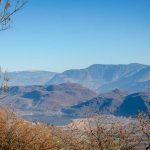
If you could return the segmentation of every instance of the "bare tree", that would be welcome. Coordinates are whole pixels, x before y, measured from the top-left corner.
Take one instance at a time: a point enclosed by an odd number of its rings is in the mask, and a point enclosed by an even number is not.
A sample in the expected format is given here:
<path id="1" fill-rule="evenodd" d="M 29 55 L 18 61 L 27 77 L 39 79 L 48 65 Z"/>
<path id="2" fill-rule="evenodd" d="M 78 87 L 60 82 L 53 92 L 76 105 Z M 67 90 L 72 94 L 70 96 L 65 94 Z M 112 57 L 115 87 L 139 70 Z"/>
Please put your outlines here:
<path id="1" fill-rule="evenodd" d="M 1 89 L 5 92 L 8 90 L 9 86 L 8 85 L 9 79 L 7 71 L 6 70 L 3 74 L 1 71 L 2 76 L 1 74 L 1 81 L 2 79 L 1 84 Z"/>
<path id="2" fill-rule="evenodd" d="M 140 113 L 138 117 L 138 120 L 140 124 L 142 132 L 143 132 L 143 137 L 142 135 L 143 141 L 143 143 L 145 147 L 145 150 L 150 150 L 150 117 L 147 115 Z"/>
<path id="3" fill-rule="evenodd" d="M 130 120 L 125 123 L 124 121 L 114 119 L 106 118 L 107 117 L 99 114 L 93 114 L 90 118 L 86 118 L 77 120 L 74 122 L 66 126 L 61 130 L 54 130 L 55 133 L 52 135 L 56 135 L 57 139 L 59 139 L 57 145 L 58 143 L 59 147 L 63 148 L 66 150 L 132 150 L 137 149 L 141 145 L 142 139 L 142 134 L 141 129 L 137 121 L 135 120 Z"/>
<path id="4" fill-rule="evenodd" d="M 12 20 L 12 16 L 18 11 L 23 8 L 23 7 L 26 3 L 26 1 L 24 0 L 0 0 L 0 31 L 5 30 L 9 28 L 10 28 L 11 20 Z"/>

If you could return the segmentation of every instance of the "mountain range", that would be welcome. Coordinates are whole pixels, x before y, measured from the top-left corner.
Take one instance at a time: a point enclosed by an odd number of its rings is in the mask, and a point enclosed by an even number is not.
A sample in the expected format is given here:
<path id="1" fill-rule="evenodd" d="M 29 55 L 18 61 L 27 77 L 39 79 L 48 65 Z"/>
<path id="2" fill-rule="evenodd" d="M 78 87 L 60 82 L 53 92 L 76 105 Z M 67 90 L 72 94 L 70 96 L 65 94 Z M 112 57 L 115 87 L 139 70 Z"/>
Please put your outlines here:
<path id="1" fill-rule="evenodd" d="M 16 86 L 10 87 L 7 93 L 1 94 L 0 101 L 0 106 L 7 106 L 15 110 L 21 114 L 30 115 L 54 115 L 63 114 L 64 116 L 79 117 L 83 117 L 87 115 L 87 113 L 99 112 L 103 114 L 109 114 L 117 116 L 125 116 L 127 117 L 132 116 L 136 116 L 139 112 L 150 113 L 150 89 L 140 92 L 133 93 L 131 94 L 126 91 L 121 89 L 117 89 L 101 94 L 97 94 L 91 90 L 80 85 L 75 83 L 63 83 L 58 85 L 42 86 Z"/>
<path id="2" fill-rule="evenodd" d="M 119 65 L 111 65 L 98 64 L 92 65 L 87 68 L 83 69 L 73 69 L 62 72 L 64 73 L 59 73 L 44 71 L 24 71 L 12 72 L 8 72 L 8 76 L 10 80 L 9 83 L 10 86 L 20 86 L 41 85 L 57 85 L 63 83 L 76 83 L 88 88 L 98 93 L 102 93 L 110 91 L 117 88 L 126 90 L 130 92 L 130 93 L 143 91 L 150 87 L 150 66 L 148 65 L 134 63 L 130 64 L 124 65 L 123 64 Z"/>
<path id="3" fill-rule="evenodd" d="M 150 66 L 146 65 L 133 63 L 134 64 L 122 65 L 108 65 L 96 64 L 84 69 L 76 69 L 68 70 L 62 73 L 58 73 L 42 71 L 34 71 L 12 72 L 7 73 L 10 79 L 9 83 L 10 87 L 6 93 L 0 95 L 0 105 L 8 106 L 22 113 L 26 113 L 30 112 L 36 114 L 42 113 L 53 114 L 64 114 L 70 116 L 84 116 L 85 109 L 89 109 L 92 111 L 99 111 L 106 114 L 112 114 L 118 116 L 134 116 L 138 114 L 138 111 L 149 113 L 150 103 Z"/>
<path id="4" fill-rule="evenodd" d="M 46 85 L 57 84 L 65 83 L 68 82 L 81 84 L 83 86 L 93 90 L 97 92 L 97 93 L 101 93 L 109 91 L 118 88 L 124 89 L 130 92 L 138 92 L 146 89 L 150 87 L 150 66 L 141 64 L 133 63 L 134 64 L 122 65 L 108 65 L 96 64 L 84 69 L 76 69 L 68 70 L 62 73 L 56 74 L 50 81 L 46 83 Z"/>

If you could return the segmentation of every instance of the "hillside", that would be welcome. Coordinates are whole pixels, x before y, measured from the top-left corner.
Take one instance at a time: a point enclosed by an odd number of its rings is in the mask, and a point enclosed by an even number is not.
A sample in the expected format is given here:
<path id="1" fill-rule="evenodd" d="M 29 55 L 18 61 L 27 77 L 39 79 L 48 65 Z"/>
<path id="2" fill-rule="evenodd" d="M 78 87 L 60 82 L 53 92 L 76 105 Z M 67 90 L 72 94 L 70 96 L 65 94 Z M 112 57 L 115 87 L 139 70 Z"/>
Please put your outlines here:
<path id="1" fill-rule="evenodd" d="M 118 108 L 114 114 L 118 116 L 135 116 L 140 112 L 141 112 L 145 113 L 150 114 L 150 90 L 145 90 L 147 91 L 132 94 L 127 96 L 124 100 L 124 101 Z"/>
<path id="2" fill-rule="evenodd" d="M 131 116 L 133 117 L 137 115 L 138 115 L 139 112 L 150 113 L 150 90 L 145 90 L 147 91 L 131 94 L 129 94 L 126 92 L 125 91 L 116 89 L 111 92 L 105 93 L 106 94 L 101 94 L 98 96 L 87 101 L 79 103 L 79 104 L 72 106 L 68 108 L 63 109 L 62 111 L 66 114 L 74 116 L 83 116 L 87 113 L 85 112 L 100 112 L 106 114 L 112 114 L 118 116 L 123 116 L 127 117 Z"/>
<path id="3" fill-rule="evenodd" d="M 53 111 L 57 113 L 59 113 L 59 112 L 63 106 L 64 107 L 74 105 L 78 103 L 79 102 L 89 99 L 96 96 L 96 94 L 92 91 L 77 84 L 67 83 L 64 84 L 47 86 L 32 86 L 20 87 L 22 86 L 11 87 L 8 92 L 6 96 L 2 99 L 1 98 L 0 104 L 4 106 L 8 106 L 16 110 L 23 111 L 38 112 L 42 112 L 46 113 L 47 112 L 51 113 Z"/>
<path id="4" fill-rule="evenodd" d="M 0 107 L 0 148 L 3 150 L 63 150 L 86 150 L 91 149 L 91 145 L 94 150 L 99 150 L 104 147 L 108 150 L 119 150 L 121 146 L 126 149 L 131 147 L 135 150 L 143 150 L 147 147 L 149 147 L 149 136 L 147 136 L 149 132 L 149 126 L 147 125 L 142 128 L 143 124 L 142 120 L 143 121 L 150 121 L 150 120 L 141 116 L 142 121 L 138 120 L 124 118 L 116 117 L 109 115 L 96 115 L 91 118 L 87 118 L 75 120 L 71 123 L 65 126 L 57 126 L 45 124 L 37 122 L 30 122 L 23 119 L 11 110 L 6 108 Z"/>

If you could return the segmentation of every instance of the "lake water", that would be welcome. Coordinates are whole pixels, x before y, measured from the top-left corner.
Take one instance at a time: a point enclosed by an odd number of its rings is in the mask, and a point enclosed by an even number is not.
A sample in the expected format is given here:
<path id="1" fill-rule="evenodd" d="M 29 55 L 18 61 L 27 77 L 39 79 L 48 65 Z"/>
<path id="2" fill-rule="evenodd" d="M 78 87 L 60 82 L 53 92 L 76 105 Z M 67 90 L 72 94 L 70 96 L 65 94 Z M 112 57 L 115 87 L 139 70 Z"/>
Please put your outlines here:
<path id="1" fill-rule="evenodd" d="M 23 118 L 29 121 L 34 122 L 40 122 L 45 123 L 50 125 L 63 126 L 68 124 L 72 122 L 74 120 L 72 119 L 77 119 L 77 118 L 69 116 L 59 115 L 50 116 L 42 115 L 25 115 L 27 116 L 23 116 Z"/>

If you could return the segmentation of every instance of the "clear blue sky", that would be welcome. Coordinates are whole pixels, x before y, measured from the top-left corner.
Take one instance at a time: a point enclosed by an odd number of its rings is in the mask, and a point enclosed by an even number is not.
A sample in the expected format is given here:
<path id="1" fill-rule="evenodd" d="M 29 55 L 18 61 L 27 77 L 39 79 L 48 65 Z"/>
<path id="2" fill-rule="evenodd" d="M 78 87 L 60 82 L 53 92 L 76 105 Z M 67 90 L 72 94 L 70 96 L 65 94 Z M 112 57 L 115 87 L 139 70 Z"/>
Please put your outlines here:
<path id="1" fill-rule="evenodd" d="M 13 23 L 13 28 L 10 29 L 4 32 L 0 32 L 0 65 L 5 68 L 11 71 L 14 70 L 48 70 L 60 72 L 67 69 L 74 68 L 83 68 L 93 64 L 123 64 L 135 62 L 147 64 L 150 64 L 150 0 L 29 0 L 29 1 L 25 8 L 14 16 Z"/>

